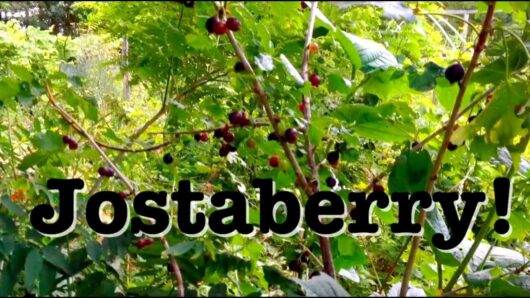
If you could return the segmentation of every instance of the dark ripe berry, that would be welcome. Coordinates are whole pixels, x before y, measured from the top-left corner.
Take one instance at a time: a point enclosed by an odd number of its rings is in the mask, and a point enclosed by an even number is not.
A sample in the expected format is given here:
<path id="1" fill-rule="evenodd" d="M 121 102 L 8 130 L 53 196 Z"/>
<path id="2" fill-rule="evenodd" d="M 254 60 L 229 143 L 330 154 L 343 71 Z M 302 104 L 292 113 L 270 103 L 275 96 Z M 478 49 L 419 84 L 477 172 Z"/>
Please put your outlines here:
<path id="1" fill-rule="evenodd" d="M 243 119 L 244 119 L 244 114 L 240 111 L 232 111 L 228 116 L 229 122 L 234 125 L 239 125 L 241 124 Z"/>
<path id="2" fill-rule="evenodd" d="M 229 17 L 226 21 L 226 25 L 229 30 L 234 31 L 238 31 L 240 28 L 240 22 L 238 19 L 233 17 Z"/>
<path id="3" fill-rule="evenodd" d="M 199 133 L 195 133 L 197 134 L 194 134 L 194 137 L 195 141 L 199 142 L 201 139 L 201 135 Z"/>
<path id="4" fill-rule="evenodd" d="M 99 167 L 98 172 L 100 176 L 106 177 L 107 175 L 107 170 L 106 172 L 105 167 Z"/>
<path id="5" fill-rule="evenodd" d="M 120 198 L 125 199 L 129 196 L 129 193 L 124 191 L 121 191 L 117 194 L 119 194 Z"/>
<path id="6" fill-rule="evenodd" d="M 450 142 L 449 143 L 447 147 L 447 148 L 449 151 L 453 151 L 457 149 L 458 147 L 458 146 Z"/>
<path id="7" fill-rule="evenodd" d="M 460 63 L 456 63 L 446 68 L 445 72 L 445 76 L 448 81 L 452 84 L 456 82 L 458 82 L 462 80 L 465 74 L 465 71 L 463 67 Z"/>
<path id="8" fill-rule="evenodd" d="M 277 136 L 275 132 L 271 132 L 268 136 L 268 140 L 271 141 L 279 141 L 279 137 Z"/>
<path id="9" fill-rule="evenodd" d="M 293 144 L 296 143 L 297 139 L 297 130 L 293 128 L 290 128 L 286 130 L 284 134 L 285 140 L 289 143 Z"/>
<path id="10" fill-rule="evenodd" d="M 171 164 L 173 161 L 173 157 L 170 153 L 166 153 L 163 157 L 163 162 L 166 164 Z"/>
<path id="11" fill-rule="evenodd" d="M 333 152 L 329 152 L 327 156 L 327 161 L 333 166 L 337 165 L 339 158 L 340 155 L 338 151 L 331 151 Z"/>
<path id="12" fill-rule="evenodd" d="M 384 192 L 385 190 L 383 186 L 377 183 L 374 183 L 373 187 L 373 191 L 376 192 Z"/>
<path id="13" fill-rule="evenodd" d="M 138 239 L 136 243 L 136 247 L 139 249 L 141 249 L 154 243 L 155 242 L 154 239 L 150 238 L 145 238 L 141 239 Z"/>
<path id="14" fill-rule="evenodd" d="M 305 9 L 309 6 L 304 2 L 306 1 L 301 1 L 300 5 L 301 3 L 301 8 L 304 9 Z"/>
<path id="15" fill-rule="evenodd" d="M 251 120 L 249 118 L 245 117 L 242 121 L 241 126 L 248 126 L 252 124 Z"/>
<path id="16" fill-rule="evenodd" d="M 68 143 L 69 149 L 74 150 L 78 149 L 78 143 L 74 140 L 72 140 Z"/>
<path id="17" fill-rule="evenodd" d="M 222 157 L 226 157 L 230 151 L 228 147 L 224 145 L 222 145 L 219 151 L 219 155 Z"/>
<path id="18" fill-rule="evenodd" d="M 244 64 L 240 61 L 238 61 L 234 66 L 234 71 L 239 73 L 240 72 L 244 72 L 245 70 Z"/>
<path id="19" fill-rule="evenodd" d="M 174 270 L 174 268 L 170 262 L 169 264 L 168 262 L 167 267 L 168 272 L 172 273 L 176 272 Z"/>
<path id="20" fill-rule="evenodd" d="M 214 133 L 214 138 L 221 138 L 223 135 L 223 129 L 219 128 L 215 130 Z"/>
<path id="21" fill-rule="evenodd" d="M 223 135 L 223 137 L 224 141 L 228 143 L 230 143 L 234 141 L 235 137 L 235 136 L 232 132 L 228 131 Z"/>
<path id="22" fill-rule="evenodd" d="M 62 140 L 64 144 L 68 144 L 74 140 L 70 137 L 66 135 L 62 137 Z"/>
<path id="23" fill-rule="evenodd" d="M 98 171 L 99 174 L 104 177 L 110 177 L 114 176 L 114 172 L 112 168 L 105 166 L 103 166 L 99 168 Z"/>
<path id="24" fill-rule="evenodd" d="M 208 134 L 206 132 L 202 132 L 200 135 L 200 141 L 205 142 L 209 141 L 208 140 Z"/>
<path id="25" fill-rule="evenodd" d="M 228 148 L 230 152 L 236 152 L 237 150 L 237 148 L 235 146 L 228 144 Z"/>
<path id="26" fill-rule="evenodd" d="M 311 74 L 309 78 L 309 82 L 310 81 L 312 86 L 314 87 L 318 87 L 320 85 L 321 81 L 320 77 L 316 74 Z"/>
<path id="27" fill-rule="evenodd" d="M 213 16 L 215 17 L 211 17 L 208 19 L 207 20 L 205 24 L 206 28 L 207 29 L 209 33 L 214 33 L 214 24 L 215 24 L 220 21 L 219 20 L 217 16 Z"/>
<path id="28" fill-rule="evenodd" d="M 194 6 L 194 2 L 196 1 L 184 1 L 184 6 L 189 8 L 193 8 Z"/>
<path id="29" fill-rule="evenodd" d="M 272 167 L 277 167 L 279 164 L 280 160 L 278 156 L 273 156 L 271 157 L 270 157 L 269 161 L 269 165 Z"/>
<path id="30" fill-rule="evenodd" d="M 468 118 L 468 123 L 472 122 L 476 117 L 476 115 L 473 115 Z"/>
<path id="31" fill-rule="evenodd" d="M 218 21 L 214 23 L 213 28 L 214 33 L 215 33 L 218 35 L 222 35 L 226 33 L 228 29 L 225 22 L 219 21 Z"/>
<path id="32" fill-rule="evenodd" d="M 332 188 L 336 186 L 337 182 L 337 180 L 336 179 L 332 177 L 328 177 L 326 180 L 326 183 L 328 187 Z"/>

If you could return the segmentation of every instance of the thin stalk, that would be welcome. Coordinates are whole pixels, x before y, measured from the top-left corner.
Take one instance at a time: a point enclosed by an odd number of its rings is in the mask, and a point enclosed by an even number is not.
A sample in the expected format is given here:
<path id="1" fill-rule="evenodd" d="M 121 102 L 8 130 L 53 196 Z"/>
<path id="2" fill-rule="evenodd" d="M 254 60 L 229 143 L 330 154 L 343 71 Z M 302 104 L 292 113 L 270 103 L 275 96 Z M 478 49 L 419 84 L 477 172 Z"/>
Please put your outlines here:
<path id="1" fill-rule="evenodd" d="M 484 22 L 471 60 L 469 66 L 461 83 L 460 87 L 450 118 L 446 127 L 444 138 L 431 172 L 429 182 L 426 189 L 427 193 L 432 193 L 437 176 L 442 164 L 443 159 L 452 135 L 460 107 L 467 88 L 467 86 L 476 67 L 481 53 L 484 50 L 486 42 L 492 27 L 493 14 L 495 9 L 496 1 L 488 2 L 488 8 Z M 417 251 L 420 244 L 421 236 L 414 236 L 408 261 L 405 269 L 400 292 L 400 296 L 406 296 L 411 278 Z M 426 212 L 422 209 L 419 215 L 418 223 L 423 226 L 426 219 Z"/>

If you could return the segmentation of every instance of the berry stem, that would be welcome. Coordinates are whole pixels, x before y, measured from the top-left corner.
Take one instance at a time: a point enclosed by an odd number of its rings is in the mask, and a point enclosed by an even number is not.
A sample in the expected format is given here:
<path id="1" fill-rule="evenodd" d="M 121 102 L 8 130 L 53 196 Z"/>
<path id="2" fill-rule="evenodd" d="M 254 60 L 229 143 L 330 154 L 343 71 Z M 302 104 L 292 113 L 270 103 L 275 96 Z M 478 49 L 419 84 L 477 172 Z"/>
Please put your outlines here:
<path id="1" fill-rule="evenodd" d="M 442 164 L 443 158 L 452 135 L 454 126 L 459 114 L 459 110 L 470 79 L 473 74 L 474 70 L 477 66 L 480 55 L 484 48 L 489 34 L 491 30 L 496 1 L 488 2 L 488 8 L 478 40 L 471 61 L 463 79 L 449 120 L 446 126 L 444 138 L 431 172 L 429 181 L 426 190 L 428 193 L 432 193 L 435 181 Z M 400 293 L 400 296 L 406 296 L 408 289 L 417 251 L 419 247 L 421 236 L 414 236 L 412 242 L 411 249 L 403 277 Z M 426 213 L 423 209 L 419 215 L 418 223 L 423 226 L 426 219 Z"/>

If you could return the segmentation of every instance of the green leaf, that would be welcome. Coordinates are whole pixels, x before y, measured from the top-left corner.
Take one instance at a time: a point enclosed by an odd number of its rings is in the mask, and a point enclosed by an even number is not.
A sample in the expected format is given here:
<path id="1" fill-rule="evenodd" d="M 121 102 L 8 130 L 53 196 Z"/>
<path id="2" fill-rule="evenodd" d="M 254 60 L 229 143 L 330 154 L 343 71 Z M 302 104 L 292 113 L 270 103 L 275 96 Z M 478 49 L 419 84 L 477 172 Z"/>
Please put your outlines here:
<path id="1" fill-rule="evenodd" d="M 382 70 L 371 73 L 367 79 L 366 83 L 362 86 L 363 92 L 375 95 L 381 99 L 386 100 L 394 98 L 401 98 L 405 95 L 412 92 L 410 89 L 408 79 L 405 72 L 401 70 L 395 69 L 390 69 L 386 70 Z"/>
<path id="2" fill-rule="evenodd" d="M 530 296 L 530 290 L 523 288 L 519 286 L 516 286 L 510 282 L 507 281 L 500 278 L 495 279 L 491 282 L 490 289 L 490 293 L 492 296 L 515 297 L 526 297 Z"/>
<path id="3" fill-rule="evenodd" d="M 12 275 L 10 267 L 6 264 L 3 269 L 0 275 L 0 296 L 5 297 L 6 297 L 10 296 L 12 292 L 16 282 L 16 278 Z"/>
<path id="4" fill-rule="evenodd" d="M 51 265 L 47 263 L 43 263 L 43 265 L 39 278 L 39 283 L 38 292 L 40 296 L 50 296 L 54 289 L 57 282 L 56 279 L 57 270 Z"/>
<path id="5" fill-rule="evenodd" d="M 361 70 L 366 73 L 379 69 L 385 70 L 392 67 L 398 67 L 399 63 L 393 54 L 388 51 L 383 45 L 378 43 L 371 40 L 364 39 L 357 36 L 344 31 L 341 31 L 344 35 L 355 48 L 360 57 L 362 65 Z"/>
<path id="6" fill-rule="evenodd" d="M 436 81 L 436 89 L 435 87 L 436 96 L 441 105 L 448 111 L 452 110 L 456 100 L 458 94 L 460 89 L 458 84 L 450 84 L 448 80 L 444 78 L 437 78 Z M 469 84 L 462 100 L 461 106 L 466 106 L 470 101 L 475 89 L 475 84 Z"/>
<path id="7" fill-rule="evenodd" d="M 226 284 L 214 284 L 210 289 L 210 290 L 208 293 L 208 297 L 226 297 L 227 295 L 227 288 Z"/>
<path id="8" fill-rule="evenodd" d="M 187 36 L 186 34 L 186 41 L 190 47 L 191 47 L 198 50 L 203 50 L 212 47 L 212 41 L 205 35 L 188 34 Z"/>
<path id="9" fill-rule="evenodd" d="M 71 272 L 68 262 L 66 258 L 57 248 L 51 246 L 47 246 L 43 248 L 43 256 L 44 260 L 55 266 L 56 268 L 60 269 L 65 273 L 69 275 Z"/>
<path id="10" fill-rule="evenodd" d="M 85 279 L 76 282 L 77 294 L 78 296 L 95 297 L 106 297 L 115 296 L 115 292 L 116 288 L 115 283 L 110 280 L 101 272 L 97 272 L 86 276 Z"/>
<path id="11" fill-rule="evenodd" d="M 29 154 L 24 157 L 18 166 L 18 170 L 25 171 L 30 168 L 34 166 L 41 166 L 45 164 L 49 157 L 49 153 L 48 153 L 44 151 L 37 151 Z"/>
<path id="12" fill-rule="evenodd" d="M 393 142 L 394 141 L 403 141 L 409 139 L 409 133 L 398 126 L 383 119 L 379 114 L 378 110 L 373 107 L 357 104 L 346 104 L 341 106 L 340 106 L 334 111 L 332 115 L 353 125 L 353 127 L 358 134 L 364 137 L 376 140 Z"/>
<path id="13" fill-rule="evenodd" d="M 347 95 L 347 94 L 351 93 L 352 89 L 351 86 L 351 82 L 345 78 L 339 75 L 335 74 L 332 74 L 327 77 L 328 85 L 328 89 L 333 92 L 339 92 Z"/>
<path id="14" fill-rule="evenodd" d="M 171 247 L 170 246 L 169 253 L 175 254 L 173 255 L 178 256 L 179 256 L 184 254 L 191 250 L 195 245 L 197 243 L 194 241 L 189 241 L 185 242 L 182 242 Z"/>
<path id="15" fill-rule="evenodd" d="M 35 280 L 41 271 L 43 264 L 43 260 L 39 250 L 34 248 L 30 251 L 26 257 L 24 270 L 25 274 L 24 279 L 24 286 L 28 292 L 32 290 L 35 283 Z"/>
<path id="16" fill-rule="evenodd" d="M 345 51 L 349 58 L 353 68 L 356 69 L 361 69 L 362 65 L 362 61 L 359 53 L 344 31 L 339 30 L 334 32 L 334 37 L 338 40 L 342 47 Z"/>
<path id="17" fill-rule="evenodd" d="M 0 81 L 0 100 L 11 99 L 18 94 L 19 90 L 19 84 L 14 79 L 10 78 L 5 78 L 1 80 Z"/>
<path id="18" fill-rule="evenodd" d="M 334 258 L 334 263 L 337 269 L 342 269 L 340 268 L 348 269 L 354 266 L 358 266 L 366 264 L 368 262 L 368 258 L 366 254 L 364 249 L 361 247 L 356 239 L 350 236 L 346 235 L 339 235 L 333 242 L 333 250 L 338 252 Z"/>
<path id="19" fill-rule="evenodd" d="M 482 136 L 476 136 L 473 140 L 470 145 L 470 149 L 477 159 L 483 161 L 487 161 L 491 158 L 495 156 L 497 153 L 497 147 L 496 145 L 491 143 L 491 142 L 486 143 L 486 139 Z"/>
<path id="20" fill-rule="evenodd" d="M 35 147 L 39 148 L 39 151 L 41 151 L 50 153 L 60 151 L 64 149 L 64 144 L 62 140 L 62 136 L 56 132 L 48 131 L 44 133 L 39 133 L 34 136 L 31 141 Z"/>
<path id="21" fill-rule="evenodd" d="M 425 190 L 428 182 L 432 167 L 432 160 L 427 150 L 421 150 L 416 152 L 406 148 L 396 160 L 391 170 L 388 182 L 390 193 L 399 192 L 406 192 L 412 194 L 412 193 Z"/>
<path id="22" fill-rule="evenodd" d="M 416 74 L 410 76 L 409 80 L 410 88 L 417 90 L 422 92 L 431 90 L 435 88 L 436 84 L 436 79 L 444 76 L 445 68 L 442 67 L 433 62 L 428 62 L 425 66 L 424 72 L 420 75 Z"/>
<path id="23" fill-rule="evenodd" d="M 284 277 L 281 272 L 274 268 L 269 266 L 263 266 L 263 270 L 266 281 L 269 283 L 269 286 L 276 285 L 280 287 L 282 291 L 284 291 L 288 296 L 292 296 L 298 293 L 298 286 L 296 282 L 291 279 Z"/>
<path id="24" fill-rule="evenodd" d="M 16 227 L 12 219 L 2 214 L 0 214 L 0 233 L 5 234 L 14 234 L 16 230 Z"/>
<path id="25" fill-rule="evenodd" d="M 4 195 L 2 198 L 2 205 L 8 210 L 12 213 L 19 217 L 24 218 L 28 217 L 27 216 L 27 215 L 23 208 L 11 201 L 11 200 L 8 195 Z"/>
<path id="26" fill-rule="evenodd" d="M 86 247 L 87 253 L 90 259 L 94 262 L 99 262 L 101 258 L 101 256 L 103 252 L 101 246 L 98 242 L 94 240 L 91 240 L 87 242 Z"/>

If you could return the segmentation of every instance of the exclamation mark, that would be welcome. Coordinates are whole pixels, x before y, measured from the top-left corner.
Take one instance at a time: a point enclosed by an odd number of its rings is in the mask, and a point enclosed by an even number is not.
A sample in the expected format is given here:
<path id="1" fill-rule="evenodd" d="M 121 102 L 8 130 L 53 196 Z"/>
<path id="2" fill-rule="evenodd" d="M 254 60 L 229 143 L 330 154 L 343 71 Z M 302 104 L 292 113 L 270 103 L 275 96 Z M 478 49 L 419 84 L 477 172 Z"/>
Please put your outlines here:
<path id="1" fill-rule="evenodd" d="M 501 235 L 508 235 L 511 231 L 511 227 L 508 221 L 511 204 L 512 187 L 509 179 L 504 177 L 494 179 L 494 185 L 495 205 L 497 214 L 499 218 L 495 223 L 494 227 L 495 231 Z"/>

